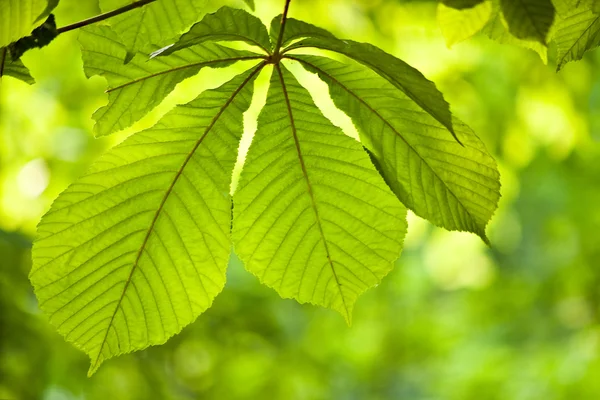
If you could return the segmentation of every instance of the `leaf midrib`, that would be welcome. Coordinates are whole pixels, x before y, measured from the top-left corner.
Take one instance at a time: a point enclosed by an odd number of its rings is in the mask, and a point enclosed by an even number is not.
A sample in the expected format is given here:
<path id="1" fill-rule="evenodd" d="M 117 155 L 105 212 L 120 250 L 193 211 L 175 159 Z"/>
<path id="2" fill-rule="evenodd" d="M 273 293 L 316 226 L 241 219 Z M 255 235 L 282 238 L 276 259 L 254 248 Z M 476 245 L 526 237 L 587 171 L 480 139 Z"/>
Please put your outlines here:
<path id="1" fill-rule="evenodd" d="M 274 65 L 277 71 L 282 88 L 283 93 L 285 98 L 287 111 L 289 116 L 293 137 L 299 161 L 305 181 L 307 185 L 307 189 L 315 216 L 317 225 L 320 233 L 321 239 L 324 245 L 328 262 L 330 266 L 339 291 L 346 315 L 345 316 L 349 322 L 350 314 L 341 287 L 331 256 L 328 244 L 325 236 L 313 191 L 304 160 L 297 133 L 295 122 L 289 97 L 282 72 L 279 63 Z"/>
<path id="2" fill-rule="evenodd" d="M 182 66 L 171 68 L 167 70 L 152 74 L 139 78 L 135 79 L 131 81 L 115 87 L 107 89 L 105 92 L 110 93 L 114 91 L 119 90 L 123 88 L 143 81 L 149 79 L 166 74 L 189 68 L 198 67 L 202 67 L 223 62 L 228 62 L 245 61 L 257 59 L 263 59 L 266 57 L 259 55 L 254 56 L 247 56 L 233 57 L 216 60 L 205 61 L 196 63 L 189 64 Z"/>
<path id="3" fill-rule="evenodd" d="M 257 66 L 254 70 L 241 84 L 232 94 L 224 105 L 219 110 L 205 130 L 203 134 L 197 141 L 177 172 L 172 182 L 165 193 L 157 209 L 140 247 L 138 251 L 129 275 L 126 281 L 122 292 L 106 329 L 106 332 L 99 348 L 97 357 L 91 370 L 95 370 L 98 366 L 102 352 L 115 317 L 120 307 L 122 301 L 130 283 L 133 275 L 137 268 L 142 254 L 157 221 L 174 187 L 186 166 L 193 156 L 195 152 L 224 112 L 229 106 L 240 92 L 267 63 L 263 62 Z"/>
<path id="4" fill-rule="evenodd" d="M 470 218 L 475 225 L 478 225 L 475 218 L 459 200 L 455 193 L 450 189 L 446 183 L 431 166 L 427 161 L 398 131 L 394 126 L 365 101 L 359 96 L 331 75 L 320 68 L 309 62 L 286 54 L 285 58 L 297 61 L 310 67 L 313 68 L 329 78 L 364 105 L 397 135 L 405 143 L 434 174 L 438 178 L 457 201 Z"/>

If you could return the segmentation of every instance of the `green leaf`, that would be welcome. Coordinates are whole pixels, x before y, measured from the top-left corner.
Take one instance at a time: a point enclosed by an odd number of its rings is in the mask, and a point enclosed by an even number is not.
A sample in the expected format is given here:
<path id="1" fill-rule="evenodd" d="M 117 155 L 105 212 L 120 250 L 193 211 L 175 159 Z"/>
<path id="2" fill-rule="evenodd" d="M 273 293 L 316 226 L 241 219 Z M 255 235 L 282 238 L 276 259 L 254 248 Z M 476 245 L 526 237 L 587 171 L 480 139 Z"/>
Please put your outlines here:
<path id="1" fill-rule="evenodd" d="M 4 76 L 11 76 L 24 82 L 30 84 L 34 84 L 35 82 L 34 78 L 30 74 L 29 70 L 23 64 L 20 60 L 13 60 L 10 53 L 7 48 L 2 48 L 4 49 L 0 49 L 0 79 Z"/>
<path id="2" fill-rule="evenodd" d="M 255 9 L 255 4 L 254 0 L 243 0 L 252 11 L 256 10 Z"/>
<path id="3" fill-rule="evenodd" d="M 172 56 L 148 60 L 146 55 L 139 53 L 126 66 L 124 62 L 127 52 L 125 47 L 109 26 L 91 26 L 81 30 L 79 37 L 86 76 L 103 75 L 108 81 L 108 104 L 95 112 L 93 117 L 96 121 L 95 130 L 96 136 L 103 136 L 127 128 L 140 119 L 160 103 L 174 88 L 181 81 L 196 74 L 203 67 L 225 67 L 236 61 L 262 58 L 254 53 L 236 50 L 210 43 L 185 49 Z"/>
<path id="4" fill-rule="evenodd" d="M 491 1 L 485 1 L 471 8 L 460 10 L 446 6 L 440 2 L 437 11 L 437 19 L 447 45 L 449 48 L 453 45 L 471 37 L 482 29 L 488 21 L 492 13 L 492 5 Z"/>
<path id="5" fill-rule="evenodd" d="M 500 2 L 504 17 L 508 25 L 510 33 L 520 39 L 533 39 L 543 44 L 546 43 L 548 33 L 554 20 L 555 10 L 551 0 L 501 0 Z"/>
<path id="6" fill-rule="evenodd" d="M 569 13 L 565 14 L 562 19 L 558 21 L 553 38 L 557 47 L 557 70 L 562 69 L 567 62 L 580 60 L 586 51 L 593 49 L 600 45 L 600 15 L 593 13 L 589 8 L 573 8 Z"/>
<path id="7" fill-rule="evenodd" d="M 18 59 L 27 51 L 34 48 L 41 48 L 46 46 L 52 42 L 58 35 L 58 33 L 54 15 L 50 14 L 46 21 L 41 25 L 33 30 L 30 35 L 20 39 L 8 46 L 11 55 L 14 60 Z"/>
<path id="8" fill-rule="evenodd" d="M 35 27 L 37 18 L 41 15 L 48 3 L 47 0 L 0 0 L 0 48 L 4 47 L 9 44 L 17 40 L 30 34 Z"/>
<path id="9" fill-rule="evenodd" d="M 460 10 L 472 8 L 484 2 L 486 0 L 441 0 L 440 3 L 441 4 L 445 5 L 446 7 Z"/>
<path id="10" fill-rule="evenodd" d="M 347 65 L 323 57 L 293 55 L 288 57 L 298 61 L 309 70 L 316 73 L 329 85 L 332 98 L 337 106 L 351 117 L 360 134 L 361 141 L 373 154 L 378 161 L 388 184 L 403 203 L 418 215 L 445 229 L 474 232 L 487 242 L 485 227 L 496 209 L 500 195 L 499 175 L 496 164 L 478 137 L 465 125 L 455 118 L 453 122 L 464 147 L 448 138 L 444 126 L 418 107 L 404 94 L 385 80 L 359 65 Z"/>
<path id="11" fill-rule="evenodd" d="M 244 10 L 227 7 L 223 7 L 214 13 L 208 14 L 199 22 L 192 26 L 188 32 L 183 35 L 176 43 L 172 45 L 153 53 L 153 57 L 160 55 L 167 55 L 179 50 L 208 41 L 241 41 L 259 47 L 267 53 L 271 47 L 269 36 L 266 28 L 258 18 L 250 14 Z"/>
<path id="12" fill-rule="evenodd" d="M 406 228 L 405 209 L 387 187 L 359 143 L 344 134 L 323 117 L 308 93 L 282 65 L 274 68 L 266 105 L 259 117 L 258 128 L 248 153 L 234 198 L 233 242 L 236 252 L 247 268 L 265 284 L 275 289 L 281 296 L 328 307 L 339 311 L 350 324 L 353 305 L 360 294 L 378 283 L 392 268 L 401 251 Z"/>
<path id="13" fill-rule="evenodd" d="M 535 51 L 540 57 L 544 63 L 547 63 L 547 46 L 535 40 L 525 40 L 519 39 L 510 34 L 502 15 L 498 7 L 497 7 L 492 11 L 492 15 L 489 20 L 489 21 L 482 31 L 487 36 L 491 39 L 503 44 L 506 44 L 518 46 Z"/>
<path id="14" fill-rule="evenodd" d="M 124 45 L 130 55 L 140 51 L 148 54 L 152 51 L 169 43 L 178 36 L 191 25 L 199 20 L 204 13 L 207 0 L 160 0 L 144 6 L 110 18 L 109 23 Z M 130 4 L 132 0 L 101 0 L 100 4 L 102 12 L 108 12 Z"/>
<path id="15" fill-rule="evenodd" d="M 342 54 L 355 60 L 370 68 L 386 79 L 403 92 L 424 110 L 430 114 L 450 131 L 457 141 L 459 140 L 454 131 L 450 109 L 442 94 L 436 87 L 434 83 L 426 79 L 420 72 L 403 61 L 370 44 L 338 39 L 332 36 L 325 36 L 324 30 L 294 19 L 287 19 L 286 30 L 290 29 L 294 34 L 294 38 L 303 36 L 308 37 L 288 47 L 287 50 L 310 47 L 333 51 Z"/>
<path id="16" fill-rule="evenodd" d="M 231 201 L 229 187 L 242 131 L 242 114 L 249 106 L 252 94 L 252 83 L 261 65 L 217 89 L 205 92 L 189 104 L 177 107 L 155 127 L 134 135 L 111 150 L 92 166 L 91 170 L 60 195 L 38 226 L 38 237 L 33 246 L 33 265 L 30 275 L 41 309 L 50 316 L 50 321 L 66 339 L 88 354 L 92 362 L 89 374 L 93 374 L 103 361 L 112 357 L 162 343 L 186 326 L 211 305 L 214 297 L 223 289 L 230 248 Z"/>

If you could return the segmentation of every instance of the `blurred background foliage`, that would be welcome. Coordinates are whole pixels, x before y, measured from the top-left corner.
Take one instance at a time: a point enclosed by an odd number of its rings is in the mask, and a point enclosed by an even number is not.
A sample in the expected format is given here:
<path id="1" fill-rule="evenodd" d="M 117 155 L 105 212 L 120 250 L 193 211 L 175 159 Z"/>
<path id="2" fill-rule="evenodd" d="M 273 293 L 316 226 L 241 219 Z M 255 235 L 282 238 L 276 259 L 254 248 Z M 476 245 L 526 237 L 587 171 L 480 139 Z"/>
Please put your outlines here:
<path id="1" fill-rule="evenodd" d="M 411 63 L 439 85 L 456 114 L 478 133 L 501 164 L 503 198 L 488 231 L 493 246 L 489 249 L 474 235 L 443 231 L 411 215 L 406 247 L 394 271 L 377 288 L 367 292 L 357 304 L 351 329 L 337 313 L 280 299 L 273 291 L 258 284 L 233 255 L 227 285 L 210 310 L 163 346 L 110 360 L 91 379 L 85 378 L 89 360 L 57 334 L 38 309 L 27 276 L 30 265 L 30 247 L 37 222 L 55 197 L 106 149 L 135 130 L 151 125 L 174 104 L 194 98 L 201 90 L 221 84 L 236 70 L 207 70 L 181 85 L 158 109 L 127 132 L 99 140 L 93 139 L 91 113 L 106 101 L 103 78 L 85 79 L 75 32 L 62 35 L 47 48 L 28 52 L 23 59 L 38 83 L 32 87 L 7 76 L 0 85 L 0 399 L 395 399 L 508 400 L 600 399 L 600 131 L 600 52 L 595 51 L 557 74 L 533 52 L 476 37 L 447 50 L 435 17 L 435 2 L 384 0 L 293 0 L 291 16 L 319 25 L 342 37 L 371 42 Z M 96 0 L 62 0 L 55 13 L 59 27 L 99 13 Z M 281 12 L 282 0 L 258 0 L 256 14 L 266 22 Z M 330 108 L 323 86 L 313 85 L 317 99 Z M 206 10 L 213 10 L 226 1 L 212 0 Z M 348 122 L 328 111 L 344 127 Z M 242 7 L 242 0 L 227 3 Z"/>

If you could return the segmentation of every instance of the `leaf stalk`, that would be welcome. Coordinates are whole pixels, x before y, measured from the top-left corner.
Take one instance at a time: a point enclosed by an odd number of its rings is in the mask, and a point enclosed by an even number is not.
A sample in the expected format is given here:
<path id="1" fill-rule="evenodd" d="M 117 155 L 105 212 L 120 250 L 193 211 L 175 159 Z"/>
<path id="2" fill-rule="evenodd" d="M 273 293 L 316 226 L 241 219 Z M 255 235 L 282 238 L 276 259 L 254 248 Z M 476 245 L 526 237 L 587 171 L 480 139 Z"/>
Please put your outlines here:
<path id="1" fill-rule="evenodd" d="M 275 48 L 274 53 L 275 56 L 279 55 L 279 52 L 282 44 L 285 27 L 290 4 L 292 0 L 286 0 L 283 13 L 282 15 L 281 26 L 279 33 L 279 34 Z"/>

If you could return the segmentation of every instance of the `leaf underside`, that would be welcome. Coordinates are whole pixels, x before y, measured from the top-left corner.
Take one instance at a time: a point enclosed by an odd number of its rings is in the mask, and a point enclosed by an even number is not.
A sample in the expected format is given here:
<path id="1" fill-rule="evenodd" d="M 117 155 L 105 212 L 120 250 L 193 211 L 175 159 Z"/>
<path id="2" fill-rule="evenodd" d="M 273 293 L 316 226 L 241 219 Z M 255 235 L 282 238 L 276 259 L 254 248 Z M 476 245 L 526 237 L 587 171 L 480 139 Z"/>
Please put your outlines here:
<path id="1" fill-rule="evenodd" d="M 368 44 L 340 40 L 320 28 L 290 19 L 282 38 L 282 55 L 269 57 L 278 40 L 280 18 L 273 21 L 271 31 L 247 12 L 225 7 L 198 22 L 172 46 L 160 48 L 149 61 L 143 49 L 134 54 L 114 26 L 94 26 L 82 30 L 79 37 L 87 75 L 103 75 L 108 83 L 109 103 L 94 114 L 97 135 L 105 135 L 129 126 L 153 109 L 180 82 L 205 67 L 225 67 L 237 61 L 256 60 L 255 66 L 217 89 L 205 91 L 194 101 L 177 107 L 152 128 L 133 135 L 100 158 L 90 170 L 60 195 L 39 224 L 30 277 L 41 307 L 61 334 L 91 357 L 90 375 L 110 357 L 164 343 L 208 308 L 225 283 L 225 271 L 232 244 L 246 268 L 283 297 L 332 308 L 351 321 L 352 309 L 359 295 L 382 280 L 401 253 L 406 228 L 406 207 L 445 229 L 471 231 L 486 239 L 485 228 L 498 203 L 499 179 L 496 164 L 476 135 L 450 113 L 449 107 L 435 85 L 408 64 Z M 352 119 L 360 134 L 360 142 L 348 136 L 321 114 L 308 92 L 285 67 L 289 63 L 298 63 L 328 84 L 334 104 Z M 232 200 L 229 187 L 243 129 L 243 115 L 252 101 L 254 80 L 268 64 L 273 64 L 269 91 Z M 310 46 L 346 55 L 345 62 L 297 53 Z M 214 42 L 243 40 L 268 54 L 234 50 Z M 154 49 L 165 44 L 152 43 Z"/>
<path id="2" fill-rule="evenodd" d="M 234 199 L 234 218 L 233 235 L 235 250 L 248 269 L 285 298 L 294 298 L 303 303 L 308 302 L 338 310 L 350 324 L 352 308 L 359 294 L 378 283 L 391 269 L 401 250 L 406 227 L 404 208 L 387 187 L 359 143 L 344 134 L 321 115 L 308 93 L 283 66 L 277 66 L 273 71 L 267 102 L 259 118 L 257 131 L 249 151 Z"/>
<path id="3" fill-rule="evenodd" d="M 30 34 L 35 27 L 37 19 L 43 12 L 48 5 L 48 0 L 2 0 L 0 3 L 0 48 L 4 47 L 13 42 Z"/>
<path id="4" fill-rule="evenodd" d="M 229 186 L 242 130 L 242 113 L 249 107 L 256 68 L 215 90 L 206 91 L 189 104 L 177 107 L 154 128 L 135 134 L 102 157 L 90 171 L 60 195 L 38 226 L 38 237 L 33 247 L 34 264 L 30 277 L 43 310 L 50 316 L 50 320 L 67 339 L 89 354 L 92 361 L 90 375 L 105 360 L 116 355 L 163 343 L 208 308 L 225 283 L 225 270 L 230 252 L 231 203 Z"/>

